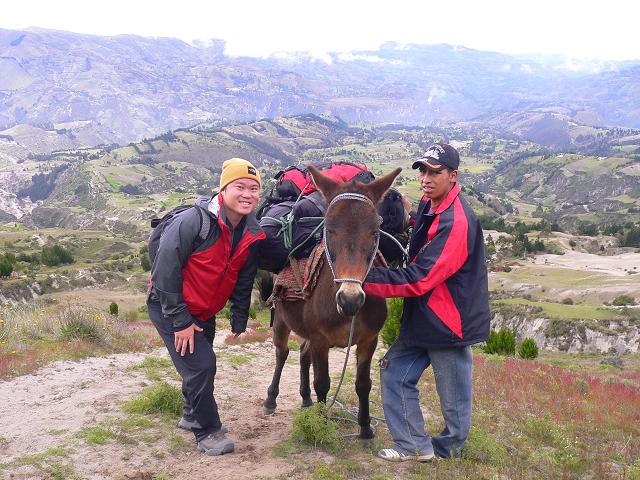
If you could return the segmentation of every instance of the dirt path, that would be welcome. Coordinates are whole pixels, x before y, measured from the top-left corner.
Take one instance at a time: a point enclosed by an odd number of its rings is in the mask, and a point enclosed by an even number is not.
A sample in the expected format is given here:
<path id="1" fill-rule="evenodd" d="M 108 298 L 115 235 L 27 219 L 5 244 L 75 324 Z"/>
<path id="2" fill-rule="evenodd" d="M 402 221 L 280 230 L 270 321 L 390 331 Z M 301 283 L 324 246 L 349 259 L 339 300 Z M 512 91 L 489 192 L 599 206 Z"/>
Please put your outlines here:
<path id="1" fill-rule="evenodd" d="M 636 253 L 626 253 L 612 256 L 598 255 L 568 250 L 564 255 L 555 255 L 547 254 L 534 256 L 534 262 L 537 264 L 542 264 L 554 267 L 570 268 L 576 270 L 597 272 L 617 276 L 624 276 L 628 275 L 627 271 L 637 271 L 640 275 L 640 254 Z"/>
<path id="2" fill-rule="evenodd" d="M 221 342 L 228 332 L 219 332 L 216 338 L 216 350 L 219 356 L 216 393 L 223 421 L 229 428 L 231 436 L 236 442 L 236 454 L 219 457 L 208 457 L 195 451 L 192 435 L 158 420 L 144 432 L 133 435 L 121 434 L 101 445 L 89 443 L 78 435 L 82 430 L 126 418 L 121 404 L 150 383 L 144 372 L 129 368 L 141 363 L 146 356 L 169 358 L 164 349 L 148 353 L 121 354 L 78 361 L 57 362 L 32 374 L 0 383 L 0 473 L 5 478 L 49 478 L 54 470 L 68 468 L 81 478 L 101 479 L 112 478 L 215 478 L 238 479 L 274 478 L 290 472 L 295 466 L 273 454 L 273 446 L 288 436 L 291 430 L 292 414 L 299 406 L 298 381 L 298 352 L 292 352 L 283 373 L 276 416 L 263 416 L 261 405 L 271 378 L 275 361 L 271 342 L 238 346 L 226 346 Z M 332 376 L 339 373 L 344 359 L 343 351 L 337 350 L 331 353 Z M 250 359 L 249 363 L 235 367 L 230 360 L 235 355 Z M 24 457 L 39 454 L 43 459 Z"/>

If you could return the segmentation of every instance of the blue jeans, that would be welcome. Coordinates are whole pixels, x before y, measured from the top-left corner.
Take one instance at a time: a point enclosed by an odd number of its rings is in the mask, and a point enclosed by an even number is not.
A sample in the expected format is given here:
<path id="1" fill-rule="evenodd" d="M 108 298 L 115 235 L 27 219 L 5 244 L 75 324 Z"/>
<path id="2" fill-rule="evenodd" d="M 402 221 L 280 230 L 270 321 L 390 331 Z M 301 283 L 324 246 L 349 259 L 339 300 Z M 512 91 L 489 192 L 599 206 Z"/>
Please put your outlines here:
<path id="1" fill-rule="evenodd" d="M 398 339 L 392 346 L 380 362 L 381 374 L 381 388 L 384 413 L 389 431 L 394 441 L 394 448 L 400 452 L 411 455 L 434 453 L 440 457 L 458 456 L 467 438 L 470 428 L 472 404 L 472 354 L 470 346 L 446 348 L 426 348 L 409 345 Z M 420 407 L 417 384 L 422 374 L 430 364 L 433 368 L 436 388 L 440 401 L 445 427 L 439 435 L 431 437 L 425 432 L 424 420 Z"/>

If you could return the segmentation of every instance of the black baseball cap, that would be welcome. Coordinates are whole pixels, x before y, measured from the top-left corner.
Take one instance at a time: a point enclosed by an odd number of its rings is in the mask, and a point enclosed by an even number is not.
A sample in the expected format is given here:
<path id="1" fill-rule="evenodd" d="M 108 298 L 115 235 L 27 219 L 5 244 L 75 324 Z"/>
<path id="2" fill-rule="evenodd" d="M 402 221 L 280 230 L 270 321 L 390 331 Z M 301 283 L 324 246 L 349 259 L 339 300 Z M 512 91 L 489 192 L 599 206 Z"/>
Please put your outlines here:
<path id="1" fill-rule="evenodd" d="M 437 143 L 430 146 L 425 152 L 422 158 L 416 161 L 411 165 L 414 170 L 423 166 L 433 170 L 439 170 L 446 167 L 452 170 L 457 170 L 460 162 L 459 154 L 455 148 L 448 144 L 441 143 Z"/>

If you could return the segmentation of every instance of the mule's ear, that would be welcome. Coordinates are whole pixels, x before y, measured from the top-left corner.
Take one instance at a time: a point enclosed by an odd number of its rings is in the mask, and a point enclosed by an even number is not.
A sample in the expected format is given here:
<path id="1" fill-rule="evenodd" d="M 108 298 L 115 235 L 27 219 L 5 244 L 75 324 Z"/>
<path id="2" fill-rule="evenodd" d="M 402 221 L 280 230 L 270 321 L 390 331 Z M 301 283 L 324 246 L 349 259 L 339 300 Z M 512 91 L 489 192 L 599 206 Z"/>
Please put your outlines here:
<path id="1" fill-rule="evenodd" d="M 308 165 L 308 169 L 312 176 L 314 182 L 318 189 L 324 196 L 327 202 L 330 202 L 332 198 L 336 195 L 337 191 L 338 184 L 332 179 L 321 173 L 317 168 L 312 165 Z"/>
<path id="2" fill-rule="evenodd" d="M 377 179 L 366 186 L 372 201 L 376 204 L 381 200 L 386 192 L 391 186 L 393 182 L 398 175 L 402 170 L 402 168 L 396 168 L 396 169 L 384 176 Z"/>

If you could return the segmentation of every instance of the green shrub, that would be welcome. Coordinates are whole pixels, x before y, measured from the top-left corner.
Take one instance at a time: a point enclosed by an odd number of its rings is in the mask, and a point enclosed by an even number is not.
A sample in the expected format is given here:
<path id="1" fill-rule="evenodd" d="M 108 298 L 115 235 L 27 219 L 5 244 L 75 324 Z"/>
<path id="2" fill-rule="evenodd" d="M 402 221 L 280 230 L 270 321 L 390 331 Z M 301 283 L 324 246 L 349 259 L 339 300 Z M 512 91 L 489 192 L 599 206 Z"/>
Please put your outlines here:
<path id="1" fill-rule="evenodd" d="M 535 341 L 531 338 L 525 338 L 520 345 L 518 349 L 518 353 L 521 358 L 526 359 L 533 359 L 537 358 L 539 351 L 538 347 Z"/>
<path id="2" fill-rule="evenodd" d="M 574 303 L 572 298 L 569 297 L 562 299 L 561 303 L 567 305 L 573 305 Z"/>
<path id="3" fill-rule="evenodd" d="M 618 296 L 613 300 L 612 305 L 617 306 L 635 305 L 635 300 L 634 298 L 630 296 L 625 294 L 622 294 Z"/>
<path id="4" fill-rule="evenodd" d="M 335 424 L 327 417 L 326 412 L 327 407 L 325 403 L 316 403 L 313 406 L 299 410 L 294 414 L 292 436 L 294 440 L 316 447 L 320 447 L 328 451 L 337 451 L 341 443 L 341 439 L 339 435 Z"/>
<path id="5" fill-rule="evenodd" d="M 74 258 L 71 252 L 63 247 L 57 244 L 52 246 L 43 246 L 40 258 L 42 263 L 48 266 L 56 266 L 62 264 L 70 264 L 74 262 Z"/>
<path id="6" fill-rule="evenodd" d="M 0 277 L 6 277 L 10 276 L 13 271 L 13 265 L 10 261 L 3 257 L 0 257 Z"/>
<path id="7" fill-rule="evenodd" d="M 111 302 L 111 303 L 109 306 L 109 313 L 114 316 L 117 316 L 118 314 L 119 308 L 117 303 L 115 302 Z"/>
<path id="8" fill-rule="evenodd" d="M 141 265 L 144 271 L 147 272 L 151 270 L 152 266 L 152 264 L 147 254 L 146 253 L 142 255 L 141 254 L 140 261 Z"/>
<path id="9" fill-rule="evenodd" d="M 494 329 L 491 329 L 489 338 L 487 341 L 483 352 L 490 354 L 511 355 L 515 355 L 515 335 L 511 330 L 503 326 L 497 333 Z"/>
<path id="10" fill-rule="evenodd" d="M 472 426 L 470 432 L 468 439 L 462 451 L 462 457 L 484 464 L 498 466 L 502 465 L 505 461 L 507 456 L 507 448 L 499 443 L 489 434 L 481 428 L 476 426 Z"/>
<path id="11" fill-rule="evenodd" d="M 388 302 L 387 306 L 388 308 L 387 318 L 381 332 L 382 339 L 383 343 L 387 348 L 391 346 L 399 334 L 403 310 L 403 306 L 404 302 L 403 298 L 391 298 Z"/>
<path id="12" fill-rule="evenodd" d="M 183 396 L 179 387 L 162 381 L 144 389 L 138 396 L 125 404 L 125 410 L 129 413 L 152 414 L 162 414 L 176 417 L 181 415 L 183 410 Z"/>

